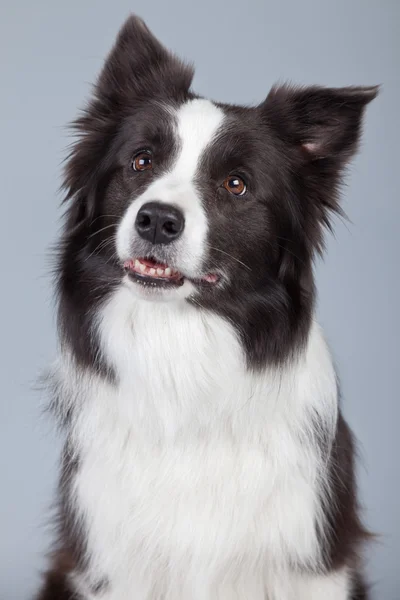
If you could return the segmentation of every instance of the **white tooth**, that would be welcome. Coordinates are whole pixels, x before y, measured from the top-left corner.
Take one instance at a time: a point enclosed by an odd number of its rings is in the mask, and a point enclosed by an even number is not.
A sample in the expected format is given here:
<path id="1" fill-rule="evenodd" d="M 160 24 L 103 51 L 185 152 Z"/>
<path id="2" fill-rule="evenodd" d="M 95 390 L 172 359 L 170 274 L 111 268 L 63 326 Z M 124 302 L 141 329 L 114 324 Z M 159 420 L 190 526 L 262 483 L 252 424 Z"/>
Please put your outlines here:
<path id="1" fill-rule="evenodd" d="M 158 268 L 157 269 L 157 274 L 160 276 L 164 274 L 164 269 Z"/>
<path id="2" fill-rule="evenodd" d="M 155 275 L 156 271 L 154 268 L 150 268 L 149 272 L 150 274 L 151 275 Z"/>
<path id="3" fill-rule="evenodd" d="M 140 264 L 140 270 L 143 274 L 146 270 L 146 265 L 145 265 L 141 263 Z"/>
<path id="4" fill-rule="evenodd" d="M 138 259 L 136 259 L 134 264 L 135 268 L 136 269 L 140 269 L 140 263 Z"/>
<path id="5" fill-rule="evenodd" d="M 170 267 L 167 267 L 165 270 L 165 274 L 166 276 L 170 276 L 172 272 Z"/>

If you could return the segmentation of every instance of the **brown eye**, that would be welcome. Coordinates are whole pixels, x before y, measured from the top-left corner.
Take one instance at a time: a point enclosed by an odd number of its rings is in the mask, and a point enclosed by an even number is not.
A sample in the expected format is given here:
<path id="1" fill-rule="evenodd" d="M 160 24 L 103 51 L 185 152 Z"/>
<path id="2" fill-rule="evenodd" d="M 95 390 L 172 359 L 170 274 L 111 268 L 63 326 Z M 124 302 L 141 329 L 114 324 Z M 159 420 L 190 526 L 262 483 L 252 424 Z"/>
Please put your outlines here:
<path id="1" fill-rule="evenodd" d="M 134 171 L 144 171 L 152 169 L 152 157 L 150 151 L 142 151 L 134 156 L 132 163 L 132 167 Z"/>
<path id="2" fill-rule="evenodd" d="M 226 190 L 235 195 L 238 196 L 244 195 L 246 193 L 247 187 L 243 179 L 235 175 L 227 177 L 223 183 L 223 186 Z"/>

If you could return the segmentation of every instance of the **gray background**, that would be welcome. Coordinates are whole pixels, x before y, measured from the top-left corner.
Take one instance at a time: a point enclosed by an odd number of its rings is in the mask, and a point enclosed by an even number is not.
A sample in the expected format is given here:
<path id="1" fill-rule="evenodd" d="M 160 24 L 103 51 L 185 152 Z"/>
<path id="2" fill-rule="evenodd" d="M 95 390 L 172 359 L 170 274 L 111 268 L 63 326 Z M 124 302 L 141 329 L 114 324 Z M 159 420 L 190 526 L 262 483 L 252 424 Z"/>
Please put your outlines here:
<path id="1" fill-rule="evenodd" d="M 0 600 L 27 600 L 35 587 L 50 533 L 47 521 L 54 486 L 59 445 L 49 423 L 41 416 L 40 395 L 32 389 L 37 375 L 53 356 L 55 347 L 54 323 L 47 248 L 57 235 L 60 214 L 59 205 L 60 164 L 68 141 L 64 125 L 75 116 L 77 107 L 81 106 L 121 23 L 131 10 L 140 13 L 164 43 L 197 65 L 195 90 L 218 100 L 249 103 L 261 101 L 275 80 L 334 85 L 383 83 L 383 93 L 368 109 L 362 154 L 353 162 L 343 204 L 352 223 L 336 222 L 336 239 L 329 238 L 327 260 L 317 268 L 319 288 L 319 315 L 333 349 L 343 384 L 345 412 L 360 441 L 360 483 L 367 524 L 382 536 L 369 553 L 369 571 L 377 600 L 400 600 L 398 436 L 399 405 L 397 399 L 399 324 L 396 308 L 400 304 L 398 278 L 400 201 L 398 195 L 400 1 L 366 0 L 289 0 L 200 0 L 154 0 L 147 2 L 70 0 L 62 3 L 54 0 L 11 0 L 0 7 L 0 150 L 1 230 L 0 361 L 2 390 L 0 404 Z"/>

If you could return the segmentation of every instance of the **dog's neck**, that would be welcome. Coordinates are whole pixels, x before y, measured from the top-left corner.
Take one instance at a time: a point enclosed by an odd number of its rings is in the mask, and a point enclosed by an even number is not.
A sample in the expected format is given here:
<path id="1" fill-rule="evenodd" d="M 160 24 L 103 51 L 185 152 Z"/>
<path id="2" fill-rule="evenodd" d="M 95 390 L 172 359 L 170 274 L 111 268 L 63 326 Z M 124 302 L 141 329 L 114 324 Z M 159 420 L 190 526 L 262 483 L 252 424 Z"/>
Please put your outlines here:
<path id="1" fill-rule="evenodd" d="M 104 402 L 110 412 L 139 431 L 153 437 L 172 437 L 185 431 L 192 436 L 208 428 L 225 427 L 242 437 L 247 427 L 248 435 L 257 437 L 265 423 L 285 419 L 292 429 L 301 429 L 306 423 L 313 425 L 317 420 L 326 430 L 334 431 L 336 415 L 336 380 L 329 353 L 318 326 L 313 324 L 306 349 L 286 366 L 253 372 L 247 366 L 244 352 L 235 328 L 227 320 L 208 312 L 204 312 L 186 302 L 178 303 L 155 303 L 132 299 L 131 291 L 122 287 L 104 306 L 97 323 L 97 328 L 104 357 L 115 376 L 111 382 L 76 367 L 73 359 L 64 356 L 61 369 L 64 388 L 72 388 L 64 397 L 73 398 L 89 396 L 88 407 L 96 411 L 100 402 Z"/>

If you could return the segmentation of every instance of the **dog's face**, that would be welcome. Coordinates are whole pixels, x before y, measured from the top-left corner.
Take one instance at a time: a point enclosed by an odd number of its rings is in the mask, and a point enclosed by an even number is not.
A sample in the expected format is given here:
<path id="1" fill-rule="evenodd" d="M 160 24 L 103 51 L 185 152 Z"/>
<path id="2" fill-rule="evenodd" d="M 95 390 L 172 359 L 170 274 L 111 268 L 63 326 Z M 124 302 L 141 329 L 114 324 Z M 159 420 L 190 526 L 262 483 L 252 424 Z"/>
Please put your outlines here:
<path id="1" fill-rule="evenodd" d="M 215 301 L 226 293 L 232 294 L 245 287 L 252 289 L 265 286 L 269 277 L 273 278 L 278 244 L 273 204 L 279 193 L 279 181 L 274 171 L 279 160 L 279 150 L 262 119 L 262 113 L 254 109 L 236 109 L 216 105 L 209 101 L 188 96 L 179 105 L 167 100 L 162 103 L 149 98 L 132 116 L 123 128 L 124 143 L 119 148 L 117 159 L 119 167 L 112 179 L 104 198 L 104 212 L 118 218 L 115 237 L 118 261 L 124 268 L 133 291 L 141 297 L 151 299 L 193 298 L 197 301 Z"/>
<path id="2" fill-rule="evenodd" d="M 147 300 L 186 300 L 199 307 L 215 310 L 238 323 L 245 318 L 253 329 L 261 322 L 278 324 L 285 315 L 281 336 L 289 335 L 310 317 L 313 297 L 312 258 L 322 247 L 322 228 L 329 224 L 330 211 L 338 211 L 337 190 L 342 170 L 357 146 L 364 106 L 377 94 L 377 88 L 346 88 L 340 89 L 276 87 L 258 107 L 248 108 L 213 103 L 190 92 L 192 70 L 163 48 L 139 19 L 132 17 L 125 24 L 99 78 L 94 99 L 76 125 L 80 135 L 67 166 L 66 184 L 70 204 L 62 257 L 61 292 L 69 297 L 87 295 L 87 304 L 92 306 L 118 285 L 129 285 L 134 295 Z"/>

